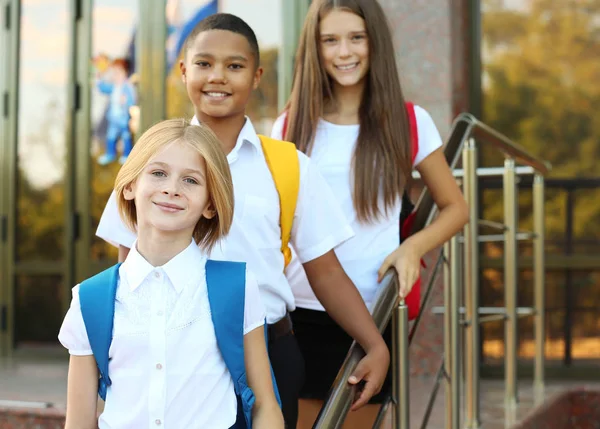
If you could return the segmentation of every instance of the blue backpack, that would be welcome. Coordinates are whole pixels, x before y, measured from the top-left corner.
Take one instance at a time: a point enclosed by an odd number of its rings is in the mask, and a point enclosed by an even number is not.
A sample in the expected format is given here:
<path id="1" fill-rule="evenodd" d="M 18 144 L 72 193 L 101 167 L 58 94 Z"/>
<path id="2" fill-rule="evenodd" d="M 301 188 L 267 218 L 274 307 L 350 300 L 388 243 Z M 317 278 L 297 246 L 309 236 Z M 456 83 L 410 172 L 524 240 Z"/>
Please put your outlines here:
<path id="1" fill-rule="evenodd" d="M 232 429 L 248 429 L 252 427 L 252 410 L 255 400 L 254 394 L 247 383 L 244 356 L 244 333 L 245 276 L 246 268 L 245 263 L 208 260 L 206 264 L 207 287 L 212 319 L 219 348 L 233 381 L 238 404 L 237 420 Z M 119 263 L 81 283 L 79 293 L 81 311 L 91 347 L 100 373 L 98 394 L 105 401 L 108 386 L 112 384 L 108 373 L 109 361 L 109 349 L 111 345 L 116 294 L 119 276 Z M 272 380 L 277 401 L 281 404 L 275 380 L 272 372 Z M 265 325 L 265 340 L 267 330 Z"/>

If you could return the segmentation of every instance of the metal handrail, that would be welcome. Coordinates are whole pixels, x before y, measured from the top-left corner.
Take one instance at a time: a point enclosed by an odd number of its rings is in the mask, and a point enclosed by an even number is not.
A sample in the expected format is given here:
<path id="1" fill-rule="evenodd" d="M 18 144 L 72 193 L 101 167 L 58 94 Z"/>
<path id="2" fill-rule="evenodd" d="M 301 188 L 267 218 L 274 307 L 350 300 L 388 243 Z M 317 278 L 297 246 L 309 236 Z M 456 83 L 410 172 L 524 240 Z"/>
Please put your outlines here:
<path id="1" fill-rule="evenodd" d="M 469 113 L 461 113 L 455 120 L 455 122 L 464 122 L 467 124 L 476 140 L 491 144 L 502 152 L 508 157 L 513 158 L 519 161 L 523 164 L 531 166 L 540 174 L 546 176 L 551 168 L 551 164 L 544 160 L 533 155 L 527 151 L 521 146 L 499 132 L 479 120 L 473 115 Z"/>
<path id="2" fill-rule="evenodd" d="M 323 407 L 320 411 L 313 428 L 332 429 L 341 427 L 351 406 L 352 401 L 356 394 L 356 385 L 350 385 L 347 381 L 365 354 L 362 348 L 354 341 L 334 382 Z M 398 286 L 397 275 L 394 270 L 389 270 L 382 281 L 382 284 L 376 297 L 371 311 L 374 321 L 380 332 L 384 330 L 391 318 L 393 309 L 397 306 L 398 298 Z"/>
<path id="3" fill-rule="evenodd" d="M 349 410 L 356 391 L 355 387 L 346 382 L 360 360 L 364 355 L 364 350 L 354 341 L 351 347 L 313 426 L 313 429 L 333 429 L 340 428 Z M 393 310 L 398 308 L 397 303 L 398 291 L 397 276 L 393 268 L 386 273 L 373 304 L 371 314 L 380 331 L 383 332 L 392 315 Z M 463 146 L 468 137 L 468 128 L 456 120 L 444 151 L 447 161 L 452 169 L 456 166 Z M 428 190 L 423 189 L 415 207 L 415 217 L 413 225 L 413 232 L 424 228 L 433 218 L 437 210 Z M 406 343 L 408 346 L 408 329 L 406 329 Z M 391 405 L 396 405 L 393 399 Z M 414 332 L 415 324 L 412 331 Z"/>
<path id="4" fill-rule="evenodd" d="M 480 178 L 487 178 L 502 177 L 504 173 L 504 167 L 481 167 L 477 169 L 477 176 Z M 529 166 L 519 166 L 515 168 L 517 176 L 530 176 L 535 175 L 536 171 L 533 167 Z M 457 168 L 452 171 L 453 176 L 456 178 L 463 178 L 465 173 L 463 169 Z M 422 175 L 417 171 L 412 172 L 412 178 L 416 180 L 420 180 Z"/>
<path id="5" fill-rule="evenodd" d="M 474 251 L 478 241 L 478 236 L 475 230 L 479 221 L 476 216 L 478 207 L 476 191 L 478 178 L 477 174 L 476 149 L 474 137 L 493 146 L 503 152 L 509 160 L 517 160 L 527 165 L 520 174 L 535 174 L 537 181 L 542 180 L 551 168 L 549 163 L 534 156 L 505 136 L 480 121 L 470 114 L 462 113 L 453 122 L 450 135 L 444 150 L 445 157 L 451 169 L 455 168 L 462 154 L 464 172 L 459 176 L 464 178 L 465 191 L 471 192 L 467 199 L 473 207 L 470 207 L 470 221 L 465 230 L 465 244 L 473 253 L 465 256 L 465 283 L 472 296 L 468 297 L 467 308 L 478 304 L 478 293 L 475 278 L 479 269 Z M 394 322 L 392 361 L 393 375 L 393 390 L 391 403 L 395 428 L 408 428 L 408 371 L 407 352 L 409 340 L 407 309 L 402 300 L 398 306 L 398 293 L 397 276 L 392 268 L 386 274 L 373 305 L 372 316 L 381 333 L 393 314 Z M 356 387 L 349 384 L 347 380 L 365 353 L 355 341 L 351 347 L 312 429 L 333 429 L 340 428 L 350 408 Z M 432 222 L 437 210 L 430 192 L 425 187 L 417 201 L 414 221 L 412 229 L 413 234 Z M 468 415 L 478 416 L 478 371 L 475 371 L 467 387 L 467 396 L 473 398 L 474 402 L 467 401 Z M 454 348 L 452 367 L 457 369 L 458 349 Z M 477 325 L 478 312 L 470 311 L 472 325 Z M 486 176 L 497 176 L 502 171 L 488 171 Z M 467 359 L 473 358 L 475 350 L 467 350 Z M 470 338 L 469 344 L 478 344 L 478 338 Z M 451 371 L 449 377 L 453 377 L 456 383 L 457 372 Z M 478 329 L 471 329 L 472 336 Z M 514 161 L 511 172 L 515 172 Z M 476 365 L 467 365 L 474 369 Z M 452 242 L 457 246 L 457 239 Z M 529 166 L 536 171 L 531 172 Z"/>

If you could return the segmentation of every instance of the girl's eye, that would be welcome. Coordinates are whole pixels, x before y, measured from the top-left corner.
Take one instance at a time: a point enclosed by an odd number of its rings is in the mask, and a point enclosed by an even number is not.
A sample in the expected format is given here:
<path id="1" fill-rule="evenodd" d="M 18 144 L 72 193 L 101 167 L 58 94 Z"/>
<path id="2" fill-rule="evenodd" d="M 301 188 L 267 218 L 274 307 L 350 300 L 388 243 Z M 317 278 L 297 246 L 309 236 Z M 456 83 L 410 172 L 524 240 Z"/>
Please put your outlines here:
<path id="1" fill-rule="evenodd" d="M 152 175 L 156 177 L 163 177 L 167 175 L 162 171 L 158 170 L 156 171 L 151 172 Z"/>
<path id="2" fill-rule="evenodd" d="M 360 40 L 365 38 L 365 36 L 363 35 L 355 35 L 354 37 L 353 35 L 353 40 Z"/>
<path id="3" fill-rule="evenodd" d="M 335 42 L 335 39 L 333 38 L 327 38 L 322 41 L 325 43 L 331 43 Z"/>
<path id="4" fill-rule="evenodd" d="M 198 183 L 198 181 L 196 179 L 192 178 L 186 178 L 184 179 L 186 183 L 191 184 L 197 185 Z"/>

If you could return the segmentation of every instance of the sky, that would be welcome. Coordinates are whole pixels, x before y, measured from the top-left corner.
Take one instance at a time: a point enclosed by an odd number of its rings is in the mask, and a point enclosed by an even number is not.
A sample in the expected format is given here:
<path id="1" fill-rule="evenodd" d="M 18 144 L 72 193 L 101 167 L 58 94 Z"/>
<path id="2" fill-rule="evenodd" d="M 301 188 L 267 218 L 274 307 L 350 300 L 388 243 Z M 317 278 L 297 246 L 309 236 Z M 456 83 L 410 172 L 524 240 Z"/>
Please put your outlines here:
<path id="1" fill-rule="evenodd" d="M 33 185 L 42 188 L 50 185 L 63 177 L 65 169 L 62 163 L 65 152 L 64 138 L 69 54 L 69 0 L 23 0 L 21 8 L 20 82 L 19 135 L 19 153 L 20 165 Z M 104 53 L 113 58 L 124 54 L 135 25 L 140 0 L 94 0 L 92 38 L 92 51 L 94 55 Z M 221 0 L 219 4 L 220 10 L 238 15 L 247 21 L 255 31 L 262 48 L 279 46 L 281 38 L 281 2 L 287 0 Z M 209 0 L 179 0 L 180 18 L 184 20 Z M 106 97 L 92 91 L 92 120 L 96 121 L 102 113 L 106 102 Z M 47 109 L 50 103 L 55 103 L 57 112 L 50 115 Z M 48 132 L 40 130 L 45 127 Z"/>

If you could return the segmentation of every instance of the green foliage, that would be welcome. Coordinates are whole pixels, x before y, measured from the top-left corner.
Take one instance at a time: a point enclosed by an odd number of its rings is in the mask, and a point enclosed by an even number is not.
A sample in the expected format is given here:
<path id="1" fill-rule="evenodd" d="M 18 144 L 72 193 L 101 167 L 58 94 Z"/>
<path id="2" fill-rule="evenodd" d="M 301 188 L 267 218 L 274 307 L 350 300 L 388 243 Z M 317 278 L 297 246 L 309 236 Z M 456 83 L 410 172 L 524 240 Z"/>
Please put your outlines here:
<path id="1" fill-rule="evenodd" d="M 523 146 L 535 155 L 551 162 L 553 167 L 549 177 L 600 177 L 600 117 L 597 113 L 600 109 L 600 0 L 574 2 L 569 0 L 532 0 L 527 10 L 508 10 L 492 1 L 487 2 L 483 19 L 484 57 L 484 120 Z M 600 224 L 600 194 L 597 189 L 590 197 L 578 203 L 576 214 L 588 223 Z M 559 219 L 559 210 L 564 203 L 564 195 L 556 194 L 554 200 L 548 202 L 548 233 L 560 235 L 564 222 Z M 502 159 L 499 154 L 484 147 L 482 165 L 501 165 Z M 485 208 L 494 218 L 502 215 L 501 203 L 489 201 Z M 591 229 L 576 226 L 576 234 L 593 234 L 600 239 L 599 227 Z M 529 212 L 524 211 L 524 221 L 530 226 Z"/>
<path id="2" fill-rule="evenodd" d="M 600 177 L 600 57 L 600 0 L 524 0 L 520 9 L 508 9 L 501 0 L 486 0 L 483 9 L 483 120 L 524 147 L 533 154 L 552 163 L 550 178 L 569 178 Z M 593 242 L 586 248 L 595 253 L 600 253 L 600 189 L 575 191 L 574 240 Z M 566 209 L 566 191 L 546 189 L 546 212 L 547 252 L 564 253 Z M 484 275 L 482 299 L 486 305 L 501 305 L 503 301 L 502 276 L 489 270 Z M 563 272 L 555 271 L 547 274 L 547 301 L 549 306 L 564 307 L 565 285 Z M 486 191 L 483 196 L 484 218 L 503 222 L 502 191 Z M 532 230 L 531 207 L 532 201 L 531 192 L 523 191 L 519 198 L 520 228 Z M 573 296 L 590 296 L 598 279 L 597 273 L 580 273 L 582 281 L 573 283 Z M 590 324 L 586 313 L 582 313 L 573 325 L 574 335 L 588 336 L 598 332 L 598 324 Z M 531 304 L 531 277 L 522 272 L 519 287 L 519 305 Z M 504 162 L 501 154 L 484 147 L 482 151 L 482 165 L 499 167 Z M 549 315 L 549 337 L 562 337 L 562 312 Z M 503 338 L 503 325 L 484 326 L 486 338 Z M 489 244 L 484 247 L 488 255 L 502 258 L 502 247 Z M 531 338 L 531 319 L 521 321 L 525 336 Z M 524 251 L 529 254 L 531 249 L 525 246 Z M 585 248 L 576 244 L 575 249 Z M 585 290 L 578 286 L 586 284 Z"/>

